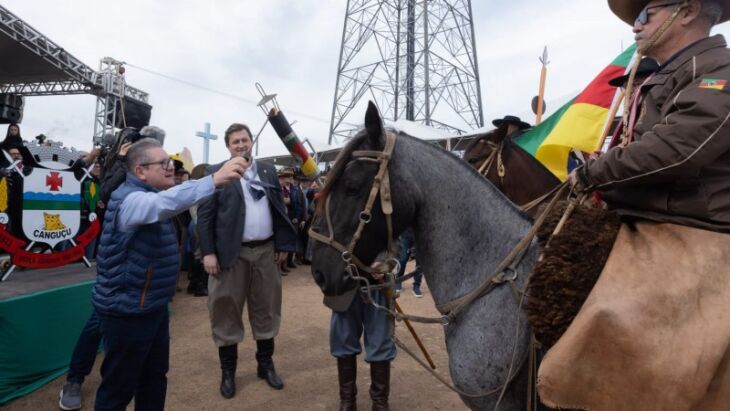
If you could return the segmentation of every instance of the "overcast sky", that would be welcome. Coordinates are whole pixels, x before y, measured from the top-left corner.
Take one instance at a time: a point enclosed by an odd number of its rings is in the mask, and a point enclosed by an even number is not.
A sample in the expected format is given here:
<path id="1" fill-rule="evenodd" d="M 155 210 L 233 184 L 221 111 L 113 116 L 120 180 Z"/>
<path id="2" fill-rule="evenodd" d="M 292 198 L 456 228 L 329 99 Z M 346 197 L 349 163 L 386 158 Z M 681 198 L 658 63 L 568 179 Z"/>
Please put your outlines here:
<path id="1" fill-rule="evenodd" d="M 237 100 L 191 87 L 127 66 L 127 83 L 148 92 L 153 109 L 151 123 L 167 130 L 166 150 L 172 153 L 189 146 L 195 162 L 201 162 L 203 141 L 194 135 L 208 121 L 220 139 L 211 143 L 211 162 L 221 161 L 229 157 L 222 140 L 223 131 L 231 122 L 245 122 L 258 131 L 266 117 L 253 103 L 259 99 L 253 83 L 261 82 L 268 92 L 279 94 L 279 103 L 298 134 L 322 145 L 327 142 L 346 0 L 182 0 L 174 1 L 151 0 L 101 1 L 83 0 L 1 0 L 4 6 L 95 70 L 101 58 L 109 56 L 140 67 L 241 97 Z M 502 1 L 482 0 L 473 2 L 476 39 L 485 121 L 511 113 L 527 116 L 531 98 L 537 93 L 542 49 L 547 45 L 550 62 L 546 90 L 548 113 L 568 97 L 576 94 L 623 49 L 632 43 L 631 28 L 611 14 L 605 1 L 567 0 L 560 2 L 529 0 Z M 96 97 L 91 96 L 27 97 L 21 130 L 25 140 L 41 133 L 79 149 L 90 149 Z M 262 136 L 259 156 L 286 151 L 269 126 Z M 714 31 L 727 35 L 730 31 L 726 23 Z M 364 113 L 365 101 L 357 109 Z"/>

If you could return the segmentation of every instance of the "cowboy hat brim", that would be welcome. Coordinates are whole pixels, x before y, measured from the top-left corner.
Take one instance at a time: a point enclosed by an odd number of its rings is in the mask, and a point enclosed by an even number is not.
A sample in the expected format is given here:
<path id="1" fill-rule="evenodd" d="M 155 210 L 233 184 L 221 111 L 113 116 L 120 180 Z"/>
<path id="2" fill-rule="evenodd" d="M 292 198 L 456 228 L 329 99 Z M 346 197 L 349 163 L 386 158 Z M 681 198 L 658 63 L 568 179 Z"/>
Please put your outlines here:
<path id="1" fill-rule="evenodd" d="M 623 21 L 631 26 L 633 26 L 637 17 L 641 11 L 651 0 L 608 0 L 609 7 L 613 13 Z M 720 0 L 723 10 L 723 12 L 721 17 L 717 24 L 730 20 L 730 1 L 726 0 Z"/>
<path id="2" fill-rule="evenodd" d="M 514 124 L 518 126 L 520 130 L 523 130 L 528 129 L 532 127 L 531 125 L 523 121 L 515 122 L 517 121 L 506 121 L 503 119 L 499 119 L 492 121 L 492 123 L 495 127 L 500 127 L 503 123 L 507 123 Z"/>
<path id="3" fill-rule="evenodd" d="M 642 78 L 653 73 L 657 71 L 660 65 L 654 60 L 650 58 L 646 57 L 641 60 L 637 69 L 636 76 L 638 78 Z M 626 74 L 614 78 L 609 81 L 608 84 L 614 87 L 623 87 L 629 78 L 630 74 Z"/>

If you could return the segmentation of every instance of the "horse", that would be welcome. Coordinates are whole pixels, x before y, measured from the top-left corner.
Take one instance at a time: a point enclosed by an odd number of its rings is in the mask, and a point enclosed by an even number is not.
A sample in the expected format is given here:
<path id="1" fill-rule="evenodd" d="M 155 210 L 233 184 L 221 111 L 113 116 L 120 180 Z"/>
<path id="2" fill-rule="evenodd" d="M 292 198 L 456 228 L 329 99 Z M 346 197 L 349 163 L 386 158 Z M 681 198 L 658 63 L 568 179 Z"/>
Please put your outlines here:
<path id="1" fill-rule="evenodd" d="M 376 107 L 371 102 L 365 115 L 365 127 L 347 143 L 328 175 L 326 183 L 318 198 L 318 214 L 310 234 L 315 241 L 312 247 L 312 275 L 324 294 L 330 296 L 340 295 L 359 286 L 351 274 L 353 264 L 365 271 L 406 227 L 413 227 L 422 267 L 435 303 L 443 314 L 460 297 L 474 294 L 474 290 L 485 284 L 495 269 L 532 228 L 532 218 L 465 162 L 440 148 L 398 131 L 386 131 Z M 449 358 L 450 376 L 466 405 L 473 409 L 524 409 L 527 401 L 527 376 L 530 329 L 522 309 L 522 292 L 538 256 L 538 243 L 532 239 L 510 267 L 510 278 L 500 283 L 496 281 L 489 292 L 464 305 L 457 315 L 444 315 L 443 327 Z M 395 137 L 393 148 L 387 148 L 388 140 Z M 386 173 L 380 173 L 384 163 Z M 372 201 L 376 196 L 382 201 Z"/>
<path id="2" fill-rule="evenodd" d="M 548 194 L 560 184 L 560 180 L 554 175 L 535 158 L 516 144 L 511 137 L 506 137 L 507 127 L 503 126 L 495 129 L 481 136 L 470 144 L 464 152 L 463 159 L 470 164 L 509 198 L 513 202 L 521 206 L 532 204 L 526 211 L 534 217 L 538 209 L 533 201 L 547 200 Z"/>

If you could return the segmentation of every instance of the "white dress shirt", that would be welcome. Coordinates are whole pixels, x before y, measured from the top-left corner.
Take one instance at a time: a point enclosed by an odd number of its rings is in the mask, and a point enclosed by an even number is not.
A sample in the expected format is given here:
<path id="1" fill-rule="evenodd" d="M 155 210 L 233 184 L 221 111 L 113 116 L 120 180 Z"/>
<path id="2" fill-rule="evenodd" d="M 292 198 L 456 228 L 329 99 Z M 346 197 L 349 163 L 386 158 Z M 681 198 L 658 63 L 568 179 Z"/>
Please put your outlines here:
<path id="1" fill-rule="evenodd" d="M 246 180 L 261 181 L 258 174 L 253 172 L 254 167 L 252 166 L 245 171 L 244 176 L 240 180 L 245 201 L 245 219 L 242 242 L 264 240 L 273 236 L 273 222 L 268 199 L 265 194 L 258 200 L 254 199 L 246 185 Z M 264 190 L 262 186 L 257 188 Z"/>

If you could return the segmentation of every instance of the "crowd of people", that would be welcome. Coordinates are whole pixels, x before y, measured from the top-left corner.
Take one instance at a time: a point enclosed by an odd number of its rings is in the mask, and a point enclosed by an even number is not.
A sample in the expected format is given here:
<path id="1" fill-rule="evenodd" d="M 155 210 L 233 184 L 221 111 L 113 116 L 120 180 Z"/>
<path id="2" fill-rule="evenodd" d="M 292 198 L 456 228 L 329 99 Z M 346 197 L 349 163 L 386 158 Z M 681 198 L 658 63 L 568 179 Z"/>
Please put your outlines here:
<path id="1" fill-rule="evenodd" d="M 247 125 L 234 123 L 225 131 L 224 141 L 231 159 L 215 165 L 199 164 L 189 174 L 178 155 L 167 155 L 163 149 L 165 131 L 155 127 L 120 132 L 115 151 L 107 154 L 99 176 L 101 187 L 102 228 L 97 251 L 97 280 L 92 293 L 93 310 L 77 341 L 59 400 L 61 409 L 79 409 L 82 403 L 81 386 L 93 367 L 98 346 L 102 342 L 105 354 L 101 369 L 102 382 L 96 393 L 95 410 L 122 410 L 134 398 L 137 409 L 162 409 L 164 405 L 169 348 L 168 315 L 167 305 L 175 294 L 181 269 L 189 274 L 188 292 L 196 296 L 207 296 L 213 344 L 218 349 L 221 371 L 220 395 L 231 399 L 236 393 L 235 377 L 238 361 L 238 345 L 244 338 L 243 308 L 247 305 L 251 335 L 256 342 L 256 374 L 274 389 L 284 389 L 284 382 L 274 367 L 275 342 L 281 323 L 282 277 L 297 264 L 309 264 L 307 229 L 311 224 L 318 185 L 287 167 L 277 170 L 271 165 L 251 157 L 252 137 Z M 389 373 L 389 364 L 396 353 L 393 345 L 386 361 L 380 361 L 380 374 Z M 387 395 L 381 379 L 373 383 L 381 385 L 379 403 L 387 405 Z M 387 326 L 379 337 L 387 344 Z M 339 315 L 333 312 L 334 325 Z"/>
<path id="2" fill-rule="evenodd" d="M 218 349 L 221 367 L 220 393 L 225 398 L 232 398 L 236 391 L 237 346 L 244 337 L 243 308 L 247 305 L 252 336 L 256 341 L 257 375 L 275 390 L 285 387 L 273 364 L 274 344 L 281 321 L 281 278 L 298 265 L 310 265 L 307 233 L 314 215 L 317 183 L 289 166 L 279 169 L 251 157 L 252 138 L 249 128 L 242 124 L 232 124 L 226 131 L 224 140 L 231 159 L 217 165 L 199 164 L 189 172 L 178 154 L 167 155 L 162 148 L 166 133 L 158 127 L 149 126 L 139 130 L 128 128 L 120 131 L 113 147 L 95 148 L 81 155 L 70 168 L 87 167 L 100 193 L 94 207 L 102 226 L 102 234 L 87 247 L 87 259 L 97 261 L 97 281 L 92 294 L 93 309 L 77 340 L 58 405 L 65 410 L 79 409 L 82 405 L 81 386 L 93 368 L 99 345 L 103 344 L 102 382 L 96 394 L 95 409 L 122 409 L 135 397 L 138 409 L 163 409 L 169 344 L 167 304 L 175 293 L 180 274 L 187 272 L 188 279 L 187 292 L 197 297 L 208 297 L 213 343 Z M 6 138 L 0 145 L 6 154 L 4 168 L 27 173 L 40 162 L 28 150 L 17 124 L 10 124 Z M 20 212 L 19 208 L 7 224 L 19 230 Z M 406 238 L 402 255 L 407 259 L 413 245 Z M 396 352 L 393 346 L 387 365 Z M 338 316 L 333 311 L 333 329 Z M 240 243 L 232 242 L 230 238 L 241 238 Z M 387 334 L 383 332 L 380 338 L 387 341 Z M 41 247 L 37 252 L 52 252 Z M 416 285 L 413 291 L 422 296 Z"/>
<path id="3" fill-rule="evenodd" d="M 275 390 L 286 387 L 273 362 L 281 323 L 283 278 L 294 267 L 311 263 L 307 232 L 313 220 L 318 185 L 292 168 L 277 168 L 252 156 L 252 133 L 247 125 L 235 122 L 225 130 L 224 140 L 230 159 L 214 165 L 201 164 L 188 171 L 179 155 L 169 155 L 163 148 L 165 132 L 156 127 L 123 130 L 108 153 L 95 149 L 78 160 L 78 166 L 90 167 L 102 190 L 98 205 L 103 228 L 95 249 L 97 279 L 92 292 L 93 310 L 76 344 L 59 405 L 64 411 L 81 408 L 81 385 L 91 370 L 100 342 L 105 351 L 95 403 L 96 410 L 124 410 L 134 398 L 136 409 L 164 409 L 169 363 L 169 304 L 175 293 L 182 267 L 189 279 L 187 293 L 207 298 L 212 340 L 211 348 L 218 351 L 221 371 L 219 394 L 226 399 L 235 397 L 239 346 L 245 335 L 243 312 L 247 306 L 249 331 L 256 344 L 256 375 Z M 708 36 L 713 24 L 730 19 L 730 7 L 713 0 L 693 0 L 665 3 L 654 0 L 638 1 L 635 5 L 609 0 L 612 9 L 622 20 L 633 24 L 639 46 L 647 54 L 631 85 L 628 77 L 616 79 L 616 85 L 630 88 L 625 125 L 616 127 L 608 152 L 570 163 L 569 183 L 576 191 L 599 190 L 624 219 L 675 223 L 720 232 L 728 232 L 727 169 L 728 140 L 724 132 L 730 101 L 727 96 L 730 56 L 723 36 Z M 365 333 L 365 360 L 370 364 L 373 410 L 389 410 L 390 364 L 396 356 L 391 319 L 354 291 L 324 302 L 332 311 L 329 348 L 337 363 L 341 410 L 356 410 L 356 357 L 363 352 L 360 340 Z M 18 124 L 11 124 L 0 147 L 17 174 L 36 164 L 24 144 Z M 408 259 L 416 259 L 412 294 L 422 297 L 422 273 L 412 231 L 407 230 L 400 237 L 399 276 L 404 276 Z M 495 127 L 504 127 L 509 138 L 515 138 L 530 126 L 512 115 L 495 121 Z M 385 305 L 385 293 L 376 291 L 373 302 Z"/>

